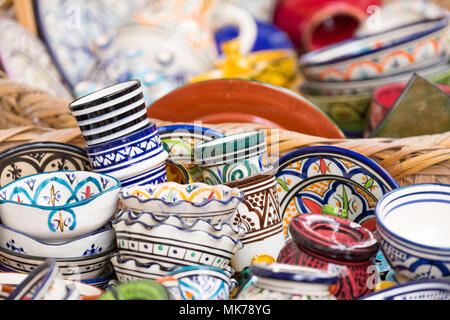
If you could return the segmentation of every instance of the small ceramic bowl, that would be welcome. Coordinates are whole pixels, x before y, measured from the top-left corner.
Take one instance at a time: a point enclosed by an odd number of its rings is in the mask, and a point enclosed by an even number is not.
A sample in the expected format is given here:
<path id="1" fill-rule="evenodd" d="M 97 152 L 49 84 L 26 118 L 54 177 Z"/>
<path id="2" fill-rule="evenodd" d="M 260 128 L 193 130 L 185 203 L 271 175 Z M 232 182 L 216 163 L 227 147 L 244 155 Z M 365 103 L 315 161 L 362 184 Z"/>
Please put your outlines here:
<path id="1" fill-rule="evenodd" d="M 231 281 L 227 275 L 223 270 L 209 266 L 186 266 L 188 267 L 179 268 L 169 273 L 168 276 L 172 277 L 178 280 L 178 286 L 182 300 L 228 300 L 230 296 Z"/>
<path id="2" fill-rule="evenodd" d="M 195 183 L 184 185 L 170 182 L 157 185 L 147 185 L 138 187 L 122 188 L 119 195 L 124 207 L 136 212 L 150 212 L 159 217 L 163 217 L 169 214 L 175 214 L 181 217 L 187 222 L 192 222 L 199 218 L 212 219 L 215 223 L 225 219 L 235 212 L 238 205 L 243 199 L 244 195 L 240 190 L 222 185 L 212 186 L 202 183 Z"/>
<path id="3" fill-rule="evenodd" d="M 181 266 L 205 264 L 214 266 L 220 268 L 225 268 L 229 263 L 234 253 L 242 247 L 242 243 L 225 234 L 218 235 L 216 232 L 212 233 L 199 229 L 184 228 L 163 223 L 158 224 L 153 226 L 149 226 L 139 221 L 131 222 L 124 220 L 115 220 L 112 225 L 116 232 L 118 250 L 121 255 L 129 255 L 140 258 L 140 262 L 149 262 L 145 259 L 158 262 L 177 264 Z M 234 235 L 235 239 L 243 236 L 244 232 Z M 208 228 L 212 227 L 208 224 Z"/>
<path id="4" fill-rule="evenodd" d="M 446 49 L 446 27 L 448 23 L 448 17 L 420 22 L 364 37 L 351 39 L 310 52 L 302 56 L 299 61 L 301 71 L 307 79 L 321 81 L 351 81 L 368 79 L 413 70 L 430 60 L 438 58 Z"/>
<path id="5" fill-rule="evenodd" d="M 188 184 L 193 182 L 190 174 L 188 170 L 182 163 L 173 160 L 167 159 L 166 162 L 166 170 L 167 182 L 174 182 L 180 184 Z"/>
<path id="6" fill-rule="evenodd" d="M 142 279 L 155 279 L 167 276 L 168 273 L 178 268 L 178 266 L 168 266 L 163 263 L 154 262 L 144 263 L 139 262 L 139 261 L 131 256 L 123 256 L 118 253 L 114 253 L 116 254 L 111 255 L 111 262 L 114 268 L 115 273 L 120 283 L 136 281 Z"/>
<path id="7" fill-rule="evenodd" d="M 120 181 L 110 176 L 97 173 L 81 171 L 59 171 L 55 172 L 37 174 L 16 180 L 0 189 L 0 216 L 3 224 L 40 240 L 47 241 L 60 241 L 69 240 L 97 230 L 105 225 L 114 214 L 118 203 L 118 194 L 120 190 Z"/>
<path id="8" fill-rule="evenodd" d="M 94 171 L 104 173 L 118 171 L 125 166 L 150 159 L 164 152 L 163 147 L 154 123 L 150 123 L 149 125 L 134 133 L 114 140 L 91 147 L 88 146 L 86 149 L 88 153 L 89 160 Z"/>
<path id="9" fill-rule="evenodd" d="M 167 153 L 164 151 L 161 158 L 163 162 L 159 162 L 156 166 L 148 168 L 146 171 L 139 173 L 131 174 L 131 176 L 125 179 L 121 179 L 121 187 L 124 188 L 136 186 L 149 185 L 155 185 L 162 184 L 167 182 L 167 173 L 165 160 L 167 157 Z M 133 173 L 137 166 L 131 166 L 128 170 Z"/>
<path id="10" fill-rule="evenodd" d="M 413 280 L 445 278 L 449 280 L 450 274 L 450 224 L 450 185 L 428 184 L 418 184 L 400 188 L 390 192 L 382 197 L 376 205 L 377 232 L 384 255 L 395 272 L 395 277 L 400 283 Z"/>
<path id="11" fill-rule="evenodd" d="M 100 278 L 104 278 L 106 274 L 110 275 L 110 263 L 109 256 L 116 250 L 114 246 L 114 249 L 102 251 L 103 252 L 87 256 L 74 258 L 55 258 L 53 259 L 56 263 L 63 277 L 67 279 L 81 281 L 90 284 L 97 282 L 98 284 Z M 22 254 L 9 250 L 0 247 L 0 264 L 5 271 L 25 273 L 29 274 L 31 272 L 37 267 L 43 263 L 47 258 Z"/>
<path id="12" fill-rule="evenodd" d="M 441 279 L 434 279 L 432 280 L 423 280 L 411 281 L 404 284 L 395 285 L 386 289 L 367 295 L 358 300 L 432 300 L 450 300 L 450 281 Z"/>
<path id="13" fill-rule="evenodd" d="M 260 130 L 252 131 L 231 135 L 208 142 L 199 143 L 194 146 L 194 155 L 195 163 L 202 167 L 202 173 L 204 181 L 208 184 L 214 185 L 229 182 L 251 176 L 267 170 L 270 165 L 267 153 L 267 146 L 265 142 L 264 131 Z"/>
<path id="14" fill-rule="evenodd" d="M 115 233 L 113 229 L 109 228 L 103 228 L 66 242 L 58 243 L 47 243 L 34 238 L 24 233 L 0 224 L 0 247 L 22 254 L 51 258 L 77 258 L 99 253 L 103 251 L 112 249 L 115 245 Z"/>

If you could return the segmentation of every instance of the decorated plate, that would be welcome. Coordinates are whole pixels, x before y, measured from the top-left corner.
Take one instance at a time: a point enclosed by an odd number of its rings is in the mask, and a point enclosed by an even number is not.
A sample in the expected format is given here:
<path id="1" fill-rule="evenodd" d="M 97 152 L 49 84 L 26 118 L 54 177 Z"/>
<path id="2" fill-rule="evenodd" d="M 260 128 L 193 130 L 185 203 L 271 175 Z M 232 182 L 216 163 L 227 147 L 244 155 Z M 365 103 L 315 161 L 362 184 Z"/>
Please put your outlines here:
<path id="1" fill-rule="evenodd" d="M 300 214 L 309 213 L 321 213 L 323 205 L 328 205 L 345 212 L 348 219 L 356 222 L 372 231 L 376 230 L 375 213 L 375 208 L 378 200 L 386 193 L 398 187 L 397 182 L 379 165 L 363 155 L 346 149 L 329 146 L 303 148 L 292 152 L 281 158 L 274 166 L 278 169 L 276 174 L 277 188 L 280 204 L 280 210 L 283 216 L 283 229 L 287 237 L 287 227 L 293 217 Z"/>
<path id="2" fill-rule="evenodd" d="M 8 77 L 14 81 L 32 86 L 62 98 L 70 99 L 71 95 L 62 83 L 62 79 L 43 43 L 27 31 L 24 27 L 14 20 L 6 18 L 0 18 L 0 67 L 7 73 Z"/>
<path id="3" fill-rule="evenodd" d="M 274 128 L 284 129 L 317 136 L 331 138 L 344 138 L 343 133 L 329 117 L 317 107 L 304 98 L 290 90 L 255 81 L 235 79 L 221 79 L 217 80 L 210 80 L 189 84 L 176 89 L 159 99 L 149 106 L 148 113 L 151 118 L 175 122 L 185 122 L 202 121 L 206 123 L 227 123 L 232 122 L 243 123 L 256 123 Z"/>
<path id="4" fill-rule="evenodd" d="M 64 79 L 73 89 L 77 83 L 86 79 L 87 73 L 95 63 L 95 57 L 90 48 L 90 42 L 100 35 L 113 32 L 120 24 L 124 22 L 139 8 L 145 4 L 145 0 L 130 1 L 116 0 L 34 0 L 35 13 L 38 30 Z"/>
<path id="5" fill-rule="evenodd" d="M 20 178 L 39 173 L 67 170 L 76 171 L 91 171 L 91 167 L 86 152 L 82 148 L 72 145 L 53 142 L 38 142 L 25 144 L 8 149 L 0 153 L 0 188 L 11 182 Z"/>

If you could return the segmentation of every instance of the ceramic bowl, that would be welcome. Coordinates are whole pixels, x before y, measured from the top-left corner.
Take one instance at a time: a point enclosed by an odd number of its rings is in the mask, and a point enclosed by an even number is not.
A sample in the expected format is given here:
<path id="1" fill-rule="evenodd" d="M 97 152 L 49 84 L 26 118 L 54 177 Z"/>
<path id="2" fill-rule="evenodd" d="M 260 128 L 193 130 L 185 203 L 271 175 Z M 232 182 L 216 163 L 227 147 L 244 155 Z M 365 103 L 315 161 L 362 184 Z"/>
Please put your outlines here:
<path id="1" fill-rule="evenodd" d="M 111 262 L 118 280 L 122 283 L 127 282 L 131 282 L 136 281 L 142 279 L 155 279 L 159 278 L 164 277 L 170 272 L 178 268 L 179 267 L 170 264 L 168 265 L 164 263 L 152 262 L 143 263 L 139 261 L 135 258 L 131 256 L 126 255 L 122 256 L 120 253 L 116 253 L 110 256 Z"/>
<path id="2" fill-rule="evenodd" d="M 94 92 L 73 101 L 69 107 L 73 115 L 76 119 L 88 146 L 94 145 L 116 139 L 137 131 L 143 128 L 149 124 L 149 120 L 146 116 L 146 110 L 140 81 L 136 80 L 126 81 Z"/>
<path id="3" fill-rule="evenodd" d="M 199 143 L 194 146 L 194 160 L 197 165 L 201 166 L 204 181 L 208 184 L 213 185 L 230 182 L 257 174 L 268 169 L 270 165 L 267 153 L 267 148 L 263 130 L 256 130 L 243 133 L 234 134 L 208 142 Z"/>
<path id="4" fill-rule="evenodd" d="M 302 56 L 299 60 L 300 69 L 307 79 L 321 81 L 351 81 L 368 79 L 413 70 L 425 64 L 430 60 L 437 59 L 446 49 L 446 28 L 448 24 L 448 17 L 422 22 L 379 33 L 375 35 L 348 40 L 310 52 Z"/>
<path id="5" fill-rule="evenodd" d="M 187 221 L 192 222 L 198 218 L 212 219 L 216 221 L 230 216 L 236 209 L 238 205 L 243 199 L 243 194 L 240 190 L 221 185 L 211 186 L 201 183 L 194 183 L 186 185 L 180 185 L 176 183 L 170 182 L 165 184 L 143 186 L 126 188 L 122 188 L 119 195 L 124 207 L 133 211 L 140 212 L 144 211 L 151 212 L 159 217 L 163 217 L 169 214 L 174 214 L 178 215 Z"/>
<path id="6" fill-rule="evenodd" d="M 395 271 L 396 279 L 400 282 L 423 279 L 450 278 L 450 235 L 448 231 L 450 227 L 450 185 L 428 184 L 418 184 L 404 187 L 395 190 L 382 197 L 377 204 L 376 210 L 377 230 L 383 252 L 389 263 Z"/>
<path id="7" fill-rule="evenodd" d="M 55 261 L 63 277 L 70 280 L 75 280 L 84 282 L 88 284 L 98 284 L 103 283 L 111 278 L 110 262 L 109 257 L 116 249 L 115 248 L 103 251 L 103 252 L 87 256 L 74 258 L 54 258 Z M 37 256 L 33 256 L 20 253 L 0 247 L 0 264 L 5 271 L 25 273 L 29 274 L 31 272 L 37 267 L 43 263 L 47 258 Z"/>
<path id="8" fill-rule="evenodd" d="M 48 243 L 41 241 L 21 232 L 0 224 L 0 247 L 21 254 L 51 258 L 77 258 L 99 253 L 103 251 L 112 249 L 115 245 L 115 234 L 113 229 L 109 228 L 103 228 L 66 242 L 56 243 Z"/>
<path id="9" fill-rule="evenodd" d="M 121 171 L 120 170 L 125 166 L 150 159 L 163 153 L 161 141 L 154 123 L 150 123 L 149 125 L 138 131 L 129 135 L 90 147 L 86 148 L 90 162 L 94 171 L 104 173 Z"/>
<path id="10" fill-rule="evenodd" d="M 172 277 L 178 280 L 178 286 L 182 300 L 228 300 L 230 296 L 231 281 L 227 275 L 223 270 L 209 266 L 186 266 L 188 267 L 179 268 L 169 273 L 168 276 Z"/>
<path id="11" fill-rule="evenodd" d="M 97 173 L 81 171 L 58 171 L 54 172 L 37 174 L 16 180 L 0 189 L 0 216 L 3 224 L 40 240 L 47 241 L 62 241 L 72 239 L 94 231 L 104 226 L 113 215 L 117 207 L 120 188 L 120 182 L 113 177 Z"/>
<path id="12" fill-rule="evenodd" d="M 165 151 L 162 156 L 163 162 L 161 162 L 155 166 L 142 173 L 130 175 L 132 176 L 128 178 L 121 180 L 121 187 L 124 188 L 136 186 L 149 185 L 154 185 L 166 183 L 167 181 L 166 165 L 164 161 L 167 157 L 167 153 Z M 133 173 L 134 166 L 129 169 Z"/>
<path id="13" fill-rule="evenodd" d="M 450 300 L 450 281 L 439 279 L 434 279 L 432 280 L 423 280 L 411 281 L 407 283 L 393 286 L 388 288 L 365 296 L 358 300 L 432 300 Z"/>
<path id="14" fill-rule="evenodd" d="M 64 170 L 91 171 L 92 169 L 87 156 L 86 152 L 83 148 L 73 145 L 63 143 L 51 142 L 35 142 L 18 145 L 0 152 L 0 187 L 4 186 L 9 183 L 20 178 L 34 174 L 48 172 Z"/>
<path id="15" fill-rule="evenodd" d="M 405 88 L 407 87 L 407 83 L 393 83 L 381 86 L 374 90 L 371 97 L 369 121 L 369 129 L 374 130 L 377 126 L 395 103 L 402 93 Z M 436 84 L 440 89 L 450 94 L 450 86 L 441 84 Z"/>
<path id="16" fill-rule="evenodd" d="M 173 160 L 167 159 L 165 164 L 166 166 L 166 170 L 167 182 L 174 182 L 180 184 L 186 184 L 193 183 L 192 177 L 191 176 L 187 168 L 181 163 Z"/>
<path id="17" fill-rule="evenodd" d="M 238 232 L 232 231 L 232 236 L 215 230 L 211 233 L 205 230 L 192 228 L 185 228 L 163 223 L 158 224 L 153 226 L 149 226 L 139 221 L 129 222 L 121 219 L 113 221 L 113 228 L 115 229 L 118 248 L 120 254 L 133 256 L 139 258 L 140 262 L 156 261 L 156 262 L 177 264 L 182 266 L 203 264 L 223 268 L 228 265 L 234 253 L 242 247 L 240 239 L 245 234 L 241 230 Z M 225 227 L 221 230 L 231 230 L 233 229 Z M 207 229 L 212 227 L 208 224 Z"/>

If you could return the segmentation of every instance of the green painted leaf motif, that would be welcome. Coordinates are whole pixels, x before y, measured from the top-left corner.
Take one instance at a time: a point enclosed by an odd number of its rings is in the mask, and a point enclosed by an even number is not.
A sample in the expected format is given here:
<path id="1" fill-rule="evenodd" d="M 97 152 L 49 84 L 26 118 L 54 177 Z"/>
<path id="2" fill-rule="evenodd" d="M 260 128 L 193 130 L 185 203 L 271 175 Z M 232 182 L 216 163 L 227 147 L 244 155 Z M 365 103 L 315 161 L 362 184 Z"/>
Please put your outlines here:
<path id="1" fill-rule="evenodd" d="M 342 186 L 343 194 L 342 193 L 343 199 L 343 206 L 345 211 L 348 211 L 348 197 L 344 186 Z"/>
<path id="2" fill-rule="evenodd" d="M 193 156 L 193 149 L 190 144 L 183 142 L 179 140 L 165 139 L 164 140 L 163 138 L 162 143 L 167 145 L 167 147 L 168 149 L 168 145 L 172 144 L 173 145 L 177 145 L 181 147 L 186 150 L 189 155 Z M 170 150 L 166 150 L 169 152 L 170 152 Z"/>
<path id="3" fill-rule="evenodd" d="M 203 168 L 202 173 L 204 181 L 206 184 L 213 185 L 221 184 L 222 182 L 219 176 L 216 175 L 215 172 L 209 169 L 205 168 Z"/>
<path id="4" fill-rule="evenodd" d="M 282 179 L 277 177 L 276 179 L 278 183 L 284 191 L 288 192 L 289 190 L 287 185 Z"/>
<path id="5" fill-rule="evenodd" d="M 367 190 L 372 187 L 374 183 L 374 179 L 371 177 L 372 178 L 368 179 L 369 180 L 365 183 L 364 188 Z"/>

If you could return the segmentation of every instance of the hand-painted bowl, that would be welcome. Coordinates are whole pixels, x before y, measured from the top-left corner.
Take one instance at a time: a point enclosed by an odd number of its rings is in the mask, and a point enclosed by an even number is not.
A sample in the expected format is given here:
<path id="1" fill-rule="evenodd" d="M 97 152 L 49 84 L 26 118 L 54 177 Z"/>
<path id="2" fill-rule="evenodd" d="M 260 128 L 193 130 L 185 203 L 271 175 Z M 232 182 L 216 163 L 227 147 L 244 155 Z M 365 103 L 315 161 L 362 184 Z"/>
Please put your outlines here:
<path id="1" fill-rule="evenodd" d="M 188 184 L 193 182 L 190 174 L 187 168 L 181 163 L 173 160 L 167 159 L 165 164 L 166 170 L 167 183 L 168 182 L 174 182 L 180 184 Z"/>
<path id="2" fill-rule="evenodd" d="M 448 17 L 420 22 L 368 36 L 345 41 L 310 52 L 300 57 L 299 64 L 301 71 L 307 79 L 321 81 L 351 81 L 368 79 L 413 70 L 434 59 L 438 59 L 445 51 L 447 47 L 447 40 L 446 28 L 448 24 Z"/>
<path id="3" fill-rule="evenodd" d="M 161 161 L 153 167 L 145 167 L 146 162 L 142 162 L 143 166 L 135 166 L 131 165 L 127 170 L 131 175 L 127 178 L 121 180 L 121 187 L 123 188 L 136 186 L 149 185 L 155 185 L 165 183 L 167 182 L 166 164 L 165 160 L 167 159 L 167 154 L 165 151 L 159 156 Z M 135 171 L 140 171 L 145 168 L 147 169 L 141 173 Z M 155 161 L 155 159 L 150 159 L 150 162 Z"/>
<path id="4" fill-rule="evenodd" d="M 212 219 L 216 221 L 227 217 L 234 213 L 238 205 L 243 199 L 243 194 L 240 190 L 222 185 L 212 186 L 202 183 L 194 183 L 185 185 L 169 182 L 156 185 L 150 185 L 122 188 L 119 194 L 121 200 L 124 207 L 133 211 L 140 212 L 144 211 L 151 212 L 158 217 L 162 217 L 171 214 L 175 214 L 188 221 L 193 221 L 198 218 Z"/>
<path id="5" fill-rule="evenodd" d="M 0 216 L 3 224 L 40 240 L 47 241 L 62 241 L 72 239 L 94 231 L 104 226 L 113 215 L 117 207 L 120 188 L 120 181 L 110 176 L 98 173 L 79 171 L 56 171 L 58 172 L 42 173 L 19 179 L 5 186 L 0 189 Z"/>
<path id="6" fill-rule="evenodd" d="M 112 287 L 108 288 L 102 296 L 97 300 L 169 300 L 169 295 L 166 289 L 163 285 L 156 281 L 149 279 L 140 279 L 135 281 L 125 283 L 121 283 Z"/>
<path id="7" fill-rule="evenodd" d="M 382 197 L 376 205 L 377 232 L 384 255 L 394 270 L 396 279 L 400 282 L 423 279 L 450 278 L 450 185 L 428 184 L 418 184 L 400 188 L 390 192 Z"/>
<path id="8" fill-rule="evenodd" d="M 223 270 L 209 266 L 186 266 L 188 267 L 179 268 L 169 273 L 168 276 L 173 277 L 178 280 L 178 286 L 182 300 L 228 300 L 230 296 L 231 280 Z"/>
<path id="9" fill-rule="evenodd" d="M 432 280 L 422 280 L 412 281 L 402 284 L 393 286 L 388 288 L 365 296 L 358 300 L 432 300 L 450 300 L 450 281 L 441 279 L 434 279 Z"/>
<path id="10" fill-rule="evenodd" d="M 51 258 L 77 258 L 99 253 L 103 251 L 112 249 L 115 245 L 115 233 L 113 229 L 109 228 L 103 228 L 68 241 L 55 243 L 41 241 L 21 232 L 0 224 L 0 247 L 22 254 Z"/>
<path id="11" fill-rule="evenodd" d="M 234 253 L 242 247 L 242 243 L 239 239 L 244 235 L 244 232 L 234 233 L 232 237 L 227 234 L 221 234 L 216 230 L 209 232 L 201 229 L 189 228 L 185 228 L 163 223 L 158 224 L 153 226 L 149 226 L 139 221 L 130 222 L 118 219 L 114 221 L 112 225 L 116 232 L 118 250 L 121 255 L 129 255 L 139 258 L 140 262 L 156 261 L 156 262 L 176 264 L 181 266 L 194 265 L 211 265 L 219 268 L 223 268 L 227 267 Z M 207 228 L 211 228 L 210 224 Z"/>

